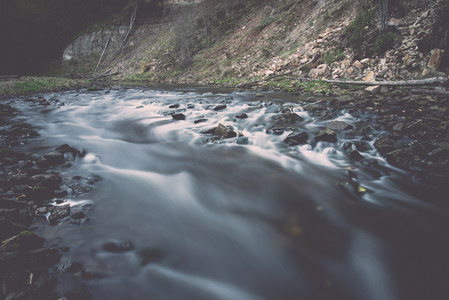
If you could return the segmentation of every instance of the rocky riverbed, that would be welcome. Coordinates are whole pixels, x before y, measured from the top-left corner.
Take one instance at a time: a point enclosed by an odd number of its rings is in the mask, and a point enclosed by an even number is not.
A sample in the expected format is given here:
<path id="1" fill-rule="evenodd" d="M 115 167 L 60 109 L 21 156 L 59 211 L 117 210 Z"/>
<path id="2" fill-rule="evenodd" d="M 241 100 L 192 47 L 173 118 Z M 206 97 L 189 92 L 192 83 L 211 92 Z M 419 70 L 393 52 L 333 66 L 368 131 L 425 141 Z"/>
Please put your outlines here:
<path id="1" fill-rule="evenodd" d="M 47 222 L 51 225 L 57 225 L 61 222 L 70 222 L 76 226 L 90 220 L 82 211 L 72 213 L 69 205 L 64 203 L 69 189 L 68 184 L 59 174 L 58 170 L 69 168 L 74 159 L 85 155 L 84 151 L 65 144 L 58 147 L 54 150 L 43 155 L 23 152 L 15 150 L 22 144 L 32 143 L 34 139 L 39 138 L 39 134 L 32 124 L 21 121 L 20 115 L 8 104 L 0 104 L 0 134 L 1 140 L 0 157 L 0 276 L 2 289 L 0 299 L 57 299 L 61 297 L 52 292 L 56 286 L 58 274 L 70 271 L 68 266 L 60 267 L 59 273 L 54 271 L 53 267 L 59 262 L 63 252 L 68 250 L 54 245 L 50 245 L 41 237 L 33 232 L 33 227 L 42 222 Z M 72 185 L 79 194 L 85 191 L 99 179 L 95 178 L 85 178 L 81 177 L 72 179 Z M 65 295 L 66 299 L 90 299 L 89 294 L 83 290 L 75 290 L 69 292 Z M 41 97 L 30 101 L 30 105 L 34 105 L 44 107 L 50 105 L 50 101 Z M 74 193 L 74 189 L 70 187 L 69 193 Z"/>
<path id="2" fill-rule="evenodd" d="M 67 195 L 81 194 L 91 189 L 102 178 L 83 174 L 70 178 L 62 178 L 59 172 L 65 168 L 70 168 L 72 162 L 78 157 L 82 157 L 87 153 L 74 145 L 62 144 L 44 155 L 17 151 L 20 146 L 39 138 L 38 130 L 31 124 L 26 123 L 11 106 L 4 102 L 1 106 L 1 139 L 0 162 L 1 171 L 0 220 L 0 239 L 2 243 L 0 250 L 0 274 L 3 288 L 2 295 L 5 299 L 58 299 L 62 296 L 54 292 L 59 275 L 72 272 L 80 272 L 85 279 L 92 275 L 79 263 L 72 261 L 58 265 L 60 258 L 67 249 L 46 243 L 45 239 L 33 233 L 33 228 L 47 222 L 52 226 L 65 222 L 78 226 L 90 220 L 86 210 L 71 211 L 70 205 L 66 204 Z M 307 144 L 314 148 L 318 142 L 343 143 L 343 150 L 357 167 L 369 168 L 377 164 L 376 160 L 369 159 L 363 154 L 373 147 L 393 166 L 406 171 L 418 182 L 427 188 L 422 193 L 430 192 L 442 195 L 447 193 L 449 180 L 449 97 L 445 95 L 438 96 L 412 95 L 407 90 L 395 89 L 383 94 L 354 93 L 344 96 L 309 97 L 300 105 L 312 117 L 323 121 L 335 119 L 343 112 L 358 118 L 356 125 L 341 121 L 328 122 L 325 129 L 312 134 L 305 132 L 299 124 L 302 119 L 291 104 L 282 106 L 265 130 L 266 134 L 280 135 L 292 131 L 283 141 L 287 147 Z M 248 139 L 241 132 L 221 123 L 202 134 L 213 143 L 235 138 L 236 144 L 248 144 Z M 38 109 L 53 106 L 60 100 L 36 95 L 24 100 Z M 341 186 L 353 193 L 365 193 L 366 189 L 358 185 L 356 172 L 347 171 L 349 185 Z M 180 109 L 177 103 L 168 107 L 174 123 L 186 121 L 185 109 Z M 84 289 L 75 289 L 64 294 L 67 299 L 90 299 L 90 293 Z M 255 98 L 272 113 L 275 106 L 270 100 L 265 100 L 263 94 L 255 94 Z M 218 112 L 226 109 L 232 98 L 225 98 L 222 103 L 211 106 L 210 110 Z M 428 196 L 425 201 L 445 208 L 449 207 L 448 203 Z M 105 244 L 105 250 L 109 252 L 121 252 L 121 245 Z M 249 116 L 240 112 L 234 119 L 244 119 Z M 373 177 L 382 176 L 376 168 L 372 168 Z M 198 124 L 206 119 L 198 119 Z"/>

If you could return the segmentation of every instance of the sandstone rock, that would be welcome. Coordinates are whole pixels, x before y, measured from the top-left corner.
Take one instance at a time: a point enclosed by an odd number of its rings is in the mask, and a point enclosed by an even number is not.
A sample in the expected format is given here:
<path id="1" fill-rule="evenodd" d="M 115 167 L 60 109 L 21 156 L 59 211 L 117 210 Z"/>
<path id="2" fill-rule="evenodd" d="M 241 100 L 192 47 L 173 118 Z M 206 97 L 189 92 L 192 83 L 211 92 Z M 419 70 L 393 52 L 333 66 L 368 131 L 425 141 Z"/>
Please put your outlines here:
<path id="1" fill-rule="evenodd" d="M 435 49 L 428 63 L 428 67 L 430 68 L 437 69 L 440 67 L 445 51 L 440 49 Z"/>
<path id="2" fill-rule="evenodd" d="M 365 58 L 360 61 L 364 66 L 365 66 L 369 65 L 371 60 L 369 59 L 371 58 Z"/>
<path id="3" fill-rule="evenodd" d="M 375 75 L 373 71 L 370 71 L 364 78 L 363 80 L 366 81 L 375 81 L 375 77 L 374 77 Z"/>
<path id="4" fill-rule="evenodd" d="M 364 66 L 360 61 L 356 60 L 353 64 L 353 66 L 359 69 L 363 69 Z"/>
<path id="5" fill-rule="evenodd" d="M 381 87 L 378 85 L 374 86 L 370 86 L 365 89 L 366 92 L 372 94 L 377 94 L 380 90 Z"/>

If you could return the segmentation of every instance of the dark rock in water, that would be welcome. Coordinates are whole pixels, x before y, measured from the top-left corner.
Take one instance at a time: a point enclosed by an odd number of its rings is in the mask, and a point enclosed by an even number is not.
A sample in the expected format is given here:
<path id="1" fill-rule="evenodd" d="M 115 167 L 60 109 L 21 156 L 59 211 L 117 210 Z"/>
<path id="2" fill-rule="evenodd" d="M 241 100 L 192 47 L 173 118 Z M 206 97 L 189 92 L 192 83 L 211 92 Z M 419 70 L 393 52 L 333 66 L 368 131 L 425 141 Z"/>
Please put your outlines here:
<path id="1" fill-rule="evenodd" d="M 349 124 L 345 122 L 339 121 L 334 121 L 336 120 L 329 122 L 326 127 L 329 129 L 336 130 L 346 130 L 353 129 L 353 125 Z"/>
<path id="2" fill-rule="evenodd" d="M 43 203 L 44 201 L 49 199 L 52 195 L 52 191 L 45 187 L 35 187 L 30 190 L 30 191 L 26 193 L 26 201 L 32 201 L 39 205 Z"/>
<path id="3" fill-rule="evenodd" d="M 214 111 L 219 111 L 227 108 L 227 105 L 223 104 L 219 104 L 221 105 L 218 105 L 214 107 Z"/>
<path id="4" fill-rule="evenodd" d="M 184 114 L 180 113 L 178 114 L 173 114 L 172 117 L 174 120 L 185 120 L 186 116 Z"/>
<path id="5" fill-rule="evenodd" d="M 337 141 L 337 137 L 336 132 L 330 129 L 326 129 L 320 131 L 315 138 L 315 142 L 323 141 L 326 142 L 334 143 Z"/>
<path id="6" fill-rule="evenodd" d="M 381 155 L 384 155 L 390 152 L 395 150 L 396 148 L 393 141 L 390 139 L 385 137 L 381 137 L 374 142 L 374 146 Z"/>
<path id="7" fill-rule="evenodd" d="M 78 154 L 79 150 L 67 144 L 63 144 L 63 145 L 58 146 L 55 150 L 64 154 L 67 153 L 73 153 L 74 155 Z"/>
<path id="8" fill-rule="evenodd" d="M 308 138 L 308 134 L 305 132 L 294 132 L 290 134 L 289 134 L 285 140 L 284 138 L 284 143 L 285 143 L 290 146 L 293 146 L 307 143 Z"/>
<path id="9" fill-rule="evenodd" d="M 84 212 L 80 211 L 79 211 L 75 213 L 71 216 L 71 217 L 76 220 L 78 220 L 84 218 L 86 216 Z"/>
<path id="10" fill-rule="evenodd" d="M 245 113 L 241 113 L 239 114 L 238 114 L 234 117 L 241 119 L 249 118 L 247 117 L 249 116 Z"/>
<path id="11" fill-rule="evenodd" d="M 47 188 L 51 190 L 54 190 L 58 188 L 62 183 L 62 179 L 59 175 L 53 174 L 39 174 L 33 176 L 29 178 L 30 183 L 35 184 L 38 186 Z"/>
<path id="12" fill-rule="evenodd" d="M 210 129 L 209 129 L 202 132 L 202 134 L 215 134 L 215 131 L 217 127 L 215 127 Z"/>
<path id="13" fill-rule="evenodd" d="M 133 243 L 128 241 L 115 241 L 111 242 L 108 242 L 103 245 L 103 249 L 108 252 L 113 253 L 123 253 L 129 251 L 131 251 L 134 247 Z"/>
<path id="14" fill-rule="evenodd" d="M 38 161 L 38 166 L 43 168 L 61 165 L 65 163 L 64 154 L 58 151 L 53 151 L 44 155 L 42 159 Z"/>
<path id="15" fill-rule="evenodd" d="M 226 126 L 220 123 L 219 124 L 215 130 L 214 134 L 219 137 L 222 138 L 230 138 L 235 137 L 237 136 L 236 132 L 232 130 L 233 129 L 228 126 Z"/>
<path id="16" fill-rule="evenodd" d="M 354 144 L 357 150 L 363 152 L 368 151 L 370 149 L 366 142 L 360 141 L 354 141 Z"/>
<path id="17" fill-rule="evenodd" d="M 195 104 L 189 103 L 188 105 L 187 103 L 187 108 L 190 109 L 191 109 L 195 108 Z"/>
<path id="18" fill-rule="evenodd" d="M 291 125 L 295 123 L 304 120 L 300 116 L 295 113 L 288 112 L 281 115 L 276 116 L 273 118 L 274 122 L 274 126 L 272 127 L 281 126 L 286 126 Z"/>
<path id="19" fill-rule="evenodd" d="M 277 127 L 275 128 L 270 128 L 266 130 L 267 135 L 268 134 L 281 135 L 285 132 L 286 128 L 281 128 Z"/>
<path id="20" fill-rule="evenodd" d="M 42 248 L 43 245 L 45 241 L 45 239 L 29 231 L 23 231 L 15 238 L 14 242 L 18 244 L 20 248 L 26 251 L 29 251 L 37 249 Z"/>
<path id="21" fill-rule="evenodd" d="M 62 274 L 65 273 L 74 273 L 78 272 L 82 270 L 82 264 L 76 261 L 71 260 L 66 263 L 58 268 L 58 272 Z"/>
<path id="22" fill-rule="evenodd" d="M 208 119 L 201 118 L 200 119 L 194 120 L 194 124 L 203 123 L 201 122 L 206 122 L 207 120 Z"/>
<path id="23" fill-rule="evenodd" d="M 354 161 L 359 161 L 365 158 L 364 157 L 364 156 L 360 154 L 357 150 L 349 150 L 349 153 L 348 154 L 350 159 Z"/>
<path id="24" fill-rule="evenodd" d="M 142 256 L 142 260 L 141 263 L 143 266 L 153 262 L 157 262 L 162 260 L 166 255 L 165 254 L 161 249 L 157 248 L 146 248 L 142 250 L 138 253 Z"/>
<path id="25" fill-rule="evenodd" d="M 53 207 L 51 210 L 51 214 L 49 218 L 49 221 L 51 225 L 56 225 L 58 221 L 69 216 L 70 216 L 70 205 L 68 204 L 66 205 Z"/>
<path id="26" fill-rule="evenodd" d="M 402 168 L 406 168 L 412 160 L 414 155 L 413 154 L 409 149 L 399 149 L 388 153 L 385 155 L 388 163 L 389 163 L 394 166 Z"/>
<path id="27" fill-rule="evenodd" d="M 64 294 L 65 298 L 68 300 L 90 300 L 92 299 L 92 295 L 86 290 L 83 288 L 79 288 L 81 289 L 72 290 Z"/>
<path id="28" fill-rule="evenodd" d="M 29 288 L 30 292 L 34 294 L 48 294 L 56 287 L 57 283 L 57 279 L 53 276 L 45 272 L 45 273 L 38 274 L 40 273 L 34 275 L 33 278 L 32 284 Z"/>
<path id="29" fill-rule="evenodd" d="M 180 104 L 173 104 L 168 107 L 171 109 L 179 108 Z"/>
<path id="30" fill-rule="evenodd" d="M 58 249 L 53 247 L 48 248 L 43 248 L 34 250 L 29 252 L 26 258 L 26 262 L 28 267 L 37 269 L 48 268 L 58 263 L 62 255 Z"/>
<path id="31" fill-rule="evenodd" d="M 249 144 L 249 139 L 246 137 L 239 137 L 236 141 L 236 143 L 241 145 L 245 145 Z"/>

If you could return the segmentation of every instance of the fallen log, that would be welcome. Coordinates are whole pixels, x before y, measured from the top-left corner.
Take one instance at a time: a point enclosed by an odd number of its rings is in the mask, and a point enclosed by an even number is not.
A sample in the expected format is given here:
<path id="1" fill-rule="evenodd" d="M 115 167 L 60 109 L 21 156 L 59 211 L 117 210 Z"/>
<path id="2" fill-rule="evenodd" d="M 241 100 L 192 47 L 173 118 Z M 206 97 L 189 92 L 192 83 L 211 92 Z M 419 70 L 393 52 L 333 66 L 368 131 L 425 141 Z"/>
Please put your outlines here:
<path id="1" fill-rule="evenodd" d="M 17 79 L 23 77 L 19 75 L 2 75 L 1 77 L 0 75 L 0 79 Z"/>
<path id="2" fill-rule="evenodd" d="M 411 93 L 414 94 L 428 95 L 441 96 L 448 96 L 449 94 L 449 90 L 443 89 L 411 89 Z"/>
<path id="3" fill-rule="evenodd" d="M 436 77 L 432 78 L 423 79 L 415 80 L 393 81 L 361 81 L 339 80 L 335 80 L 321 79 L 322 82 L 333 84 L 362 85 L 373 86 L 377 85 L 382 86 L 422 86 L 431 85 L 444 84 L 448 83 L 449 78 L 445 77 Z"/>

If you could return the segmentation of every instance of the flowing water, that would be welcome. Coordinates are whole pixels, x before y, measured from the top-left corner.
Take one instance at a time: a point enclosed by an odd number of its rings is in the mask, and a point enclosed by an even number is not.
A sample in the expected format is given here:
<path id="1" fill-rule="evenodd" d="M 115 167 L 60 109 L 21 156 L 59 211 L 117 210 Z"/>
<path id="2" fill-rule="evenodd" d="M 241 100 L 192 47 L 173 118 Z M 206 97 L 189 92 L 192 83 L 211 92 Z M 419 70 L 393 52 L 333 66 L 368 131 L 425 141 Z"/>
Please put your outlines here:
<path id="1" fill-rule="evenodd" d="M 70 248 L 60 262 L 75 261 L 81 263 L 92 279 L 77 273 L 59 274 L 58 292 L 84 287 L 97 299 L 240 300 L 340 299 L 381 300 L 406 299 L 449 299 L 449 248 L 447 211 L 429 204 L 429 198 L 446 197 L 416 183 L 410 175 L 388 165 L 372 147 L 373 137 L 363 155 L 370 164 L 353 163 L 342 149 L 346 136 L 340 131 L 338 143 L 321 142 L 289 147 L 283 141 L 292 131 L 287 131 L 279 135 L 266 133 L 273 117 L 280 114 L 281 107 L 287 107 L 303 118 L 298 127 L 309 134 L 309 140 L 330 121 L 311 118 L 302 108 L 302 99 L 283 94 L 267 93 L 264 98 L 256 98 L 253 92 L 210 90 L 199 88 L 139 88 L 133 87 L 91 92 L 79 91 L 44 95 L 47 99 L 58 98 L 51 106 L 43 108 L 18 99 L 13 104 L 22 111 L 27 121 L 38 127 L 41 138 L 23 147 L 27 150 L 43 154 L 64 143 L 87 150 L 87 155 L 74 161 L 71 168 L 58 170 L 67 182 L 73 183 L 75 176 L 101 178 L 88 193 L 78 193 L 66 186 L 69 194 L 65 199 L 72 206 L 72 213 L 82 209 L 91 221 L 76 226 L 67 221 L 55 226 L 42 223 L 35 231 L 46 238 L 48 243 Z M 203 133 L 219 124 L 230 125 L 245 137 L 219 140 Z M 132 245 L 128 251 L 105 251 L 105 245 L 112 242 Z M 362 120 L 342 111 L 337 119 L 358 126 Z M 185 120 L 172 120 L 173 112 L 184 113 Z M 227 109 L 215 111 L 213 107 L 225 103 Z M 234 116 L 244 112 L 249 118 L 239 119 Z M 177 103 L 179 108 L 168 108 Z"/>

